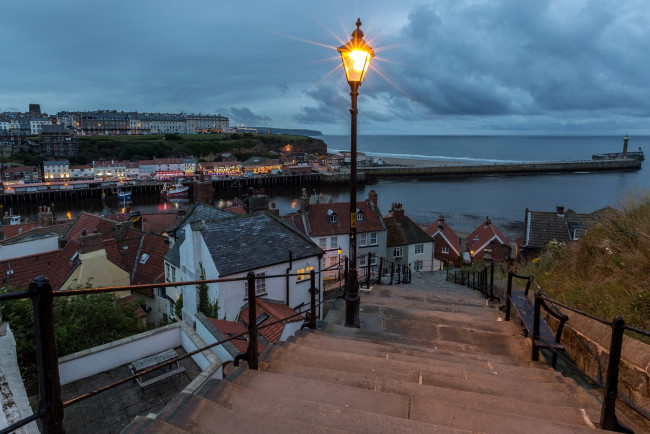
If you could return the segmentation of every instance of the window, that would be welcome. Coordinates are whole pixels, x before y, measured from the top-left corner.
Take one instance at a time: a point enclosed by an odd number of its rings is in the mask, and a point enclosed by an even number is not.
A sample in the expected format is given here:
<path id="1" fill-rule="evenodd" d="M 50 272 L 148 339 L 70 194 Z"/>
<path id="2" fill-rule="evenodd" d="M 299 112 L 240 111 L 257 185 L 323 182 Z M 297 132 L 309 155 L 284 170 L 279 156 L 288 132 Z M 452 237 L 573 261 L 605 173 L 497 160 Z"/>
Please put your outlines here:
<path id="1" fill-rule="evenodd" d="M 402 257 L 402 248 L 401 246 L 399 247 L 395 247 L 393 250 L 393 257 L 395 258 Z"/>
<path id="2" fill-rule="evenodd" d="M 325 249 L 327 246 L 327 239 L 325 238 L 319 238 L 319 247 L 323 249 Z"/>
<path id="3" fill-rule="evenodd" d="M 337 237 L 331 237 L 330 240 L 330 248 L 335 249 L 333 248 L 338 248 L 338 244 Z"/>
<path id="4" fill-rule="evenodd" d="M 358 238 L 359 240 L 359 246 L 362 247 L 366 246 L 377 245 L 377 235 L 376 231 L 371 233 L 363 233 L 359 234 Z"/>
<path id="5" fill-rule="evenodd" d="M 421 260 L 415 260 L 413 266 L 414 271 L 418 272 L 423 270 L 423 261 Z"/>
<path id="6" fill-rule="evenodd" d="M 332 256 L 330 257 L 329 258 L 329 267 L 336 267 L 338 264 L 339 258 L 336 256 Z"/>
<path id="7" fill-rule="evenodd" d="M 445 246 L 443 246 L 441 250 L 442 253 L 445 254 L 449 254 L 449 247 Z"/>
<path id="8" fill-rule="evenodd" d="M 336 212 L 330 209 L 330 210 L 327 211 L 327 215 L 328 223 L 329 223 L 333 224 L 338 222 L 337 216 Z"/>
<path id="9" fill-rule="evenodd" d="M 364 213 L 357 209 L 357 211 L 356 218 L 358 222 L 360 222 L 364 220 Z"/>
<path id="10" fill-rule="evenodd" d="M 305 281 L 310 279 L 310 271 L 314 270 L 314 266 L 310 266 L 302 268 L 301 268 L 297 270 L 297 274 L 298 274 L 297 278 L 297 282 Z"/>
<path id="11" fill-rule="evenodd" d="M 420 254 L 424 253 L 424 244 L 417 244 L 413 247 L 415 247 L 415 254 Z"/>
<path id="12" fill-rule="evenodd" d="M 257 296 L 265 294 L 266 292 L 265 272 L 261 273 L 256 273 L 255 276 L 256 277 L 255 282 L 255 295 Z M 245 282 L 245 290 L 244 299 L 247 300 L 248 298 L 248 279 Z"/>

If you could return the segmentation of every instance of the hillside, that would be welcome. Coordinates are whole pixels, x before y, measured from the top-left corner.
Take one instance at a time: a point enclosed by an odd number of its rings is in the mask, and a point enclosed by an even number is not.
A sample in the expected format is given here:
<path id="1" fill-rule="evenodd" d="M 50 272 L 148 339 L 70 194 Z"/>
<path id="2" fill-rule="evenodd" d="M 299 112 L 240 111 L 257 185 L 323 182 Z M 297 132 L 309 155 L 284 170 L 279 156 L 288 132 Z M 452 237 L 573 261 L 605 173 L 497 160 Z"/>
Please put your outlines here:
<path id="1" fill-rule="evenodd" d="M 589 228 L 587 234 L 575 244 L 568 247 L 562 244 L 550 243 L 545 253 L 519 272 L 526 274 L 532 274 L 544 290 L 550 297 L 566 304 L 607 320 L 612 320 L 620 314 L 628 325 L 650 331 L 650 292 L 647 281 L 650 274 L 650 196 L 646 193 L 634 199 L 630 199 L 623 205 L 621 214 Z"/>

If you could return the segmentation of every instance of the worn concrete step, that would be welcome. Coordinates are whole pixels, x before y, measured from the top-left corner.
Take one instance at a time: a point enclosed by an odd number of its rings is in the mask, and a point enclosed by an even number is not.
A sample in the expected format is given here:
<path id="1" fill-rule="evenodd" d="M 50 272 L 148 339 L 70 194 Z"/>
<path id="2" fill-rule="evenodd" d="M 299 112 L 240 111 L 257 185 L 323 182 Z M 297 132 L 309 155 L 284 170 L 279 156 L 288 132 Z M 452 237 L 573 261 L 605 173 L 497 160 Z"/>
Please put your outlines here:
<path id="1" fill-rule="evenodd" d="M 355 409 L 360 406 L 368 407 L 367 411 L 385 414 L 385 410 L 377 407 L 384 405 L 385 399 L 391 399 L 395 406 L 391 410 L 392 416 L 406 419 L 419 420 L 434 424 L 472 431 L 491 432 L 540 432 L 544 433 L 561 432 L 574 432 L 579 433 L 589 431 L 585 428 L 586 422 L 580 419 L 573 419 L 577 424 L 564 423 L 551 420 L 533 418 L 519 414 L 509 414 L 461 405 L 452 404 L 429 399 L 413 398 L 395 403 L 393 395 L 382 392 L 366 390 L 361 394 L 354 392 L 348 387 L 325 383 L 301 380 L 297 382 L 288 377 L 273 375 L 269 377 L 268 373 L 259 372 L 246 375 L 246 381 L 242 381 L 241 376 L 235 380 L 237 384 L 255 391 L 276 395 L 278 390 L 282 389 L 281 396 L 317 402 L 325 400 L 333 401 L 333 405 L 340 407 L 349 407 Z M 550 419 L 557 419 L 558 415 L 554 413 L 547 415 Z M 438 423 L 436 419 L 445 420 L 447 425 Z M 364 432 L 372 432 L 372 427 Z M 356 393 L 355 399 L 349 396 Z"/>
<path id="2" fill-rule="evenodd" d="M 351 354 L 357 354 L 382 359 L 406 362 L 428 367 L 430 369 L 458 369 L 488 375 L 500 375 L 523 376 L 527 378 L 552 378 L 562 378 L 560 374 L 548 369 L 544 370 L 498 363 L 494 361 L 489 361 L 466 359 L 460 359 L 456 357 L 436 357 L 429 353 L 410 354 L 391 348 L 378 348 L 367 344 L 356 342 L 351 344 L 347 341 L 333 339 L 327 340 L 323 338 L 318 340 L 298 337 L 292 337 L 278 345 L 283 346 L 296 345 L 321 350 L 333 351 Z"/>
<path id="3" fill-rule="evenodd" d="M 253 418 L 249 413 L 230 410 L 197 395 L 181 394 L 158 415 L 157 419 L 191 433 L 257 433 L 261 432 L 268 433 L 304 432 L 325 433 L 340 433 L 346 430 L 333 429 L 272 415 L 266 415 L 262 418 Z"/>
<path id="4" fill-rule="evenodd" d="M 400 341 L 389 342 L 358 336 L 337 336 L 329 334 L 323 331 L 316 330 L 312 331 L 305 329 L 299 333 L 298 337 L 309 339 L 340 343 L 341 346 L 349 346 L 354 347 L 362 344 L 371 348 L 388 351 L 393 350 L 400 353 L 425 357 L 437 358 L 443 360 L 454 360 L 463 361 L 465 360 L 485 362 L 492 362 L 516 366 L 523 366 L 541 369 L 548 369 L 548 366 L 543 362 L 536 362 L 530 361 L 530 354 L 527 360 L 520 360 L 512 357 L 495 354 L 476 352 L 469 352 L 462 348 L 462 345 L 453 345 L 449 347 L 438 345 L 427 346 L 413 345 Z"/>
<path id="5" fill-rule="evenodd" d="M 426 324 L 445 325 L 496 332 L 518 333 L 520 328 L 515 322 L 509 321 L 504 321 L 503 316 L 493 312 L 488 315 L 477 316 L 477 315 L 459 312 L 438 311 L 434 310 L 413 308 L 403 308 L 394 306 L 387 302 L 385 305 L 364 305 L 364 312 L 367 314 L 373 314 L 383 318 L 421 322 Z"/>
<path id="6" fill-rule="evenodd" d="M 441 366 L 420 365 L 401 361 L 382 359 L 374 357 L 296 346 L 291 348 L 275 346 L 264 361 L 273 365 L 279 362 L 295 366 L 310 367 L 340 371 L 363 375 L 373 375 L 380 378 L 392 378 L 402 381 L 417 383 L 429 378 L 436 377 L 441 380 L 462 381 L 468 382 L 485 387 L 504 388 L 514 387 L 528 390 L 532 393 L 540 391 L 554 391 L 559 392 L 570 391 L 560 378 L 553 375 L 549 376 L 532 376 L 528 377 L 520 375 L 481 374 L 471 370 L 445 367 Z"/>
<path id="7" fill-rule="evenodd" d="M 122 434 L 181 434 L 189 432 L 159 420 L 141 416 L 137 416 L 122 432 Z"/>
<path id="8" fill-rule="evenodd" d="M 361 328 L 344 327 L 336 324 L 328 323 L 324 330 L 328 334 L 338 336 L 355 336 L 373 339 L 378 341 L 399 342 L 415 345 L 432 347 L 437 346 L 450 349 L 458 349 L 462 351 L 477 351 L 482 353 L 504 355 L 521 360 L 530 359 L 530 348 L 521 336 L 489 332 L 438 325 L 423 328 L 420 324 L 407 321 L 384 319 L 361 316 Z M 367 317 L 368 321 L 364 322 Z"/>
<path id="9" fill-rule="evenodd" d="M 410 384 L 432 386 L 442 389 L 447 389 L 447 393 L 452 393 L 457 390 L 482 394 L 507 397 L 533 403 L 538 402 L 546 404 L 569 405 L 573 402 L 578 402 L 584 397 L 577 392 L 575 387 L 559 383 L 542 389 L 529 387 L 524 384 L 514 388 L 507 388 L 497 384 L 472 381 L 444 376 L 429 375 L 420 377 L 415 382 L 411 381 L 402 382 Z M 345 385 L 358 388 L 374 390 L 383 379 L 372 374 L 362 374 L 336 370 L 290 364 L 276 361 L 272 363 L 262 362 L 260 368 L 266 372 L 286 375 L 304 379 L 308 379 Z"/>
<path id="10" fill-rule="evenodd" d="M 424 423 L 378 413 L 359 410 L 345 406 L 326 404 L 319 402 L 288 397 L 281 397 L 274 393 L 270 394 L 250 389 L 228 381 L 220 381 L 212 380 L 198 392 L 203 397 L 231 410 L 243 412 L 250 412 L 262 418 L 268 415 L 292 419 L 313 424 L 333 428 L 343 428 L 348 431 L 359 432 L 371 432 L 376 434 L 409 433 L 430 433 L 434 431 L 438 433 L 462 434 L 472 432 L 443 426 L 438 424 Z M 285 387 L 280 382 L 277 387 Z"/>
<path id="11" fill-rule="evenodd" d="M 460 304 L 482 306 L 486 305 L 485 299 L 483 295 L 475 291 L 454 291 L 433 289 L 403 288 L 393 288 L 389 286 L 374 287 L 373 291 L 363 293 L 367 298 L 374 297 L 379 298 L 400 299 L 427 303 L 428 302 L 434 302 Z"/>
<path id="12" fill-rule="evenodd" d="M 561 376 L 550 370 L 506 370 L 498 371 L 494 365 L 492 370 L 486 366 L 480 368 L 474 365 L 469 365 L 442 363 L 431 363 L 431 359 L 421 359 L 409 356 L 402 356 L 388 357 L 387 353 L 364 354 L 360 351 L 356 352 L 343 352 L 331 349 L 303 346 L 293 343 L 285 343 L 272 349 L 264 360 L 270 362 L 277 360 L 287 363 L 297 363 L 304 366 L 313 366 L 331 369 L 346 370 L 352 368 L 357 372 L 373 371 L 378 376 L 385 374 L 394 378 L 408 378 L 433 373 L 440 375 L 457 378 L 463 378 L 470 381 L 478 381 L 498 383 L 503 385 L 512 384 L 517 384 L 522 381 L 529 383 L 548 383 L 555 384 L 564 381 Z"/>
<path id="13" fill-rule="evenodd" d="M 437 300 L 430 297 L 419 297 L 423 300 L 417 300 L 411 299 L 416 297 L 411 297 L 408 299 L 399 297 L 385 298 L 377 296 L 373 296 L 365 294 L 361 296 L 361 307 L 373 305 L 388 305 L 408 309 L 412 308 L 424 310 L 428 310 L 450 312 L 461 312 L 469 314 L 475 314 L 479 316 L 490 314 L 497 309 L 488 309 L 484 302 L 479 304 L 470 303 L 466 304 L 456 302 Z"/>

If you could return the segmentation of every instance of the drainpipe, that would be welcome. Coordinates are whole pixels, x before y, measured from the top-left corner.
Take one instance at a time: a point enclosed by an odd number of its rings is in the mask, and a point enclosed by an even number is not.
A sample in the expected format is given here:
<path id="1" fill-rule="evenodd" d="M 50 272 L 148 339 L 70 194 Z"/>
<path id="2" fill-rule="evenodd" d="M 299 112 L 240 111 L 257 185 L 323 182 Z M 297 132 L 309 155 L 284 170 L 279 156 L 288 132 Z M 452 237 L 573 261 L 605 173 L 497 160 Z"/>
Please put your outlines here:
<path id="1" fill-rule="evenodd" d="M 286 270 L 286 305 L 290 307 L 290 278 L 289 274 L 292 269 L 292 251 L 289 251 L 289 266 Z"/>

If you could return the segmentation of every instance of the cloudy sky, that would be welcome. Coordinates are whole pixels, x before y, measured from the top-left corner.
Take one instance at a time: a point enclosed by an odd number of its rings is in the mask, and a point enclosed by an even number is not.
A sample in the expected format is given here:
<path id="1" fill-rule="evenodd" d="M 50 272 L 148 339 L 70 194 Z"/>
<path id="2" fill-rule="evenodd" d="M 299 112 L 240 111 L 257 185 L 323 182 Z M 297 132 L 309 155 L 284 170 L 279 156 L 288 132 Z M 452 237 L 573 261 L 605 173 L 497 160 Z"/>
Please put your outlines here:
<path id="1" fill-rule="evenodd" d="M 22 0 L 1 4 L 0 111 L 26 111 L 29 103 L 40 103 L 43 111 L 111 109 L 146 112 L 220 113 L 231 117 L 231 124 L 317 129 L 326 134 L 345 134 L 349 129 L 349 92 L 335 47 L 349 38 L 357 18 L 361 17 L 366 40 L 375 48 L 376 57 L 359 93 L 359 133 L 364 134 L 594 134 L 599 135 L 650 134 L 650 9 L 645 0 L 539 0 L 440 0 L 436 1 L 386 0 L 252 0 L 244 1 L 184 0 L 113 0 L 107 3 L 89 0 Z"/>

